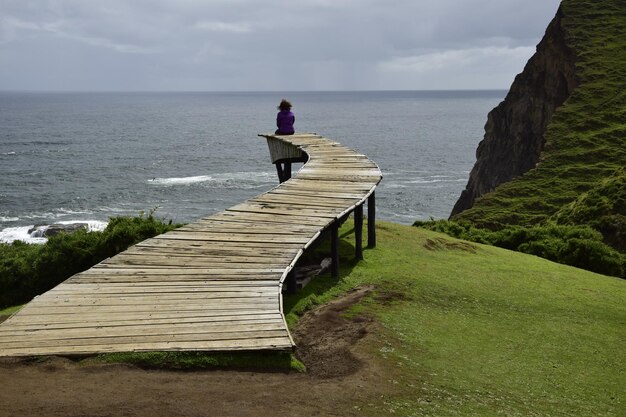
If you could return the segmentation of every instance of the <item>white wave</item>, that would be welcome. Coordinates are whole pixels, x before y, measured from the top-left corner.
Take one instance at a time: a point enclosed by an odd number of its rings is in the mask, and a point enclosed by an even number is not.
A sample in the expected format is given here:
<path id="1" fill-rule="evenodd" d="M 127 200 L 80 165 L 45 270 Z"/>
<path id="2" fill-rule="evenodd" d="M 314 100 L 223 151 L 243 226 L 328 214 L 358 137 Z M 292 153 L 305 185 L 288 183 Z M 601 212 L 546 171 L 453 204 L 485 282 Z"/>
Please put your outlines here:
<path id="1" fill-rule="evenodd" d="M 116 213 L 133 214 L 137 214 L 138 210 L 131 208 L 111 207 L 107 206 L 103 206 L 99 208 L 99 211 L 105 213 Z"/>
<path id="2" fill-rule="evenodd" d="M 456 179 L 448 177 L 442 177 L 438 178 L 433 177 L 429 178 L 424 178 L 405 181 L 405 183 L 412 184 L 427 184 L 438 183 L 461 182 L 466 180 L 464 179 Z"/>
<path id="3" fill-rule="evenodd" d="M 96 220 L 75 220 L 71 221 L 60 221 L 56 224 L 62 224 L 67 225 L 71 224 L 82 223 L 87 224 L 87 232 L 102 231 L 105 229 L 108 224 L 108 222 Z"/>
<path id="4" fill-rule="evenodd" d="M 0 230 L 0 243 L 11 243 L 17 240 L 32 244 L 42 244 L 46 242 L 48 238 L 42 237 L 44 232 L 48 229 L 50 225 L 31 225 L 27 226 L 11 227 Z M 54 223 L 67 225 L 79 223 L 83 224 L 87 224 L 87 232 L 101 231 L 105 229 L 108 223 L 103 221 L 95 220 L 74 220 L 72 221 L 62 221 Z"/>
<path id="5" fill-rule="evenodd" d="M 455 178 L 447 176 L 433 176 L 429 177 L 417 178 L 413 179 L 397 180 L 391 181 L 382 185 L 386 188 L 405 188 L 419 186 L 425 186 L 438 184 L 453 183 L 459 183 L 468 181 L 464 178 Z"/>
<path id="6" fill-rule="evenodd" d="M 62 208 L 53 209 L 53 211 L 43 212 L 34 212 L 22 214 L 20 215 L 22 219 L 28 219 L 38 221 L 36 220 L 42 219 L 42 221 L 47 221 L 51 219 L 56 219 L 71 216 L 78 215 L 82 216 L 85 215 L 89 215 L 93 214 L 93 211 L 87 210 L 74 210 L 61 207 Z M 78 222 L 78 220 L 74 220 L 74 222 Z"/>
<path id="7" fill-rule="evenodd" d="M 12 222 L 21 220 L 18 218 L 20 217 L 12 217 L 0 216 L 0 222 Z"/>
<path id="8" fill-rule="evenodd" d="M 275 174 L 264 172 L 235 172 L 233 173 L 222 173 L 207 175 L 184 177 L 156 178 L 149 179 L 147 183 L 163 186 L 185 186 L 195 184 L 206 183 L 212 186 L 224 188 L 251 188 L 276 182 Z"/>
<path id="9" fill-rule="evenodd" d="M 1 154 L 2 155 L 8 156 L 11 155 L 16 155 L 16 152 L 6 152 Z"/>
<path id="10" fill-rule="evenodd" d="M 57 213 L 56 217 L 59 217 L 67 215 L 76 215 L 89 214 L 93 214 L 93 212 L 88 210 L 73 210 L 62 207 L 57 209 L 56 208 Z"/>
<path id="11" fill-rule="evenodd" d="M 194 176 L 190 177 L 184 177 L 162 178 L 154 178 L 148 181 L 155 184 L 162 185 L 187 185 L 192 184 L 212 181 L 214 177 L 208 176 Z"/>
<path id="12" fill-rule="evenodd" d="M 29 231 L 35 226 L 33 225 L 29 226 L 12 227 L 6 228 L 0 231 L 0 243 L 11 243 L 17 240 L 22 241 L 26 243 L 39 244 L 44 244 L 47 240 L 46 238 L 38 237 L 31 237 Z"/>

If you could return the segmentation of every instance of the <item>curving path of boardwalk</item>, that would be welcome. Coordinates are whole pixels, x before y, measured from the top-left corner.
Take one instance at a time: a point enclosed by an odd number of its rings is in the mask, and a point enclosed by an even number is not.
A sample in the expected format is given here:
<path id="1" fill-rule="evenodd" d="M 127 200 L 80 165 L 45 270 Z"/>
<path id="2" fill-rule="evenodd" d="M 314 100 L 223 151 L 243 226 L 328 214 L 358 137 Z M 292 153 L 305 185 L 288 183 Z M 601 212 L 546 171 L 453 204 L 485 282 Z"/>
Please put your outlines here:
<path id="1" fill-rule="evenodd" d="M 382 176 L 378 166 L 364 155 L 316 134 L 299 134 L 291 136 L 260 135 L 267 138 L 273 162 L 284 168 L 294 160 L 308 157 L 307 163 L 289 180 L 289 173 L 279 171 L 284 182 L 270 191 L 216 214 L 173 231 L 142 242 L 84 272 L 77 274 L 34 300 L 0 326 L 0 356 L 64 355 L 138 351 L 169 351 L 288 350 L 295 347 L 283 317 L 282 286 L 299 257 L 324 231 L 332 229 L 335 237 L 338 223 L 353 211 L 361 217 L 363 204 L 373 193 Z"/>

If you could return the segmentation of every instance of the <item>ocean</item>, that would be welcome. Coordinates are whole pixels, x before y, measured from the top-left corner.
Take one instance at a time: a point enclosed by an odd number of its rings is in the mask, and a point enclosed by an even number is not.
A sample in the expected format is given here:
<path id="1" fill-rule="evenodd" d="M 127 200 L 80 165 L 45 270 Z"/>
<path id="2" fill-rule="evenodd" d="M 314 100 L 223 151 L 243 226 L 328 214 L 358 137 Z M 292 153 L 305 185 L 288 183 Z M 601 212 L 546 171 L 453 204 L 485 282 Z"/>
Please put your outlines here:
<path id="1" fill-rule="evenodd" d="M 155 215 L 176 222 L 190 222 L 227 208 L 270 189 L 279 181 L 270 160 L 265 141 L 256 134 L 275 131 L 276 106 L 283 97 L 293 102 L 297 132 L 314 132 L 338 141 L 367 155 L 381 167 L 384 177 L 377 191 L 377 216 L 382 219 L 407 224 L 419 219 L 446 218 L 467 182 L 469 172 L 475 161 L 475 149 L 483 136 L 487 113 L 504 98 L 506 91 L 378 91 L 374 92 L 126 93 L 46 93 L 0 92 L 0 241 L 9 242 L 18 239 L 34 243 L 46 241 L 28 233 L 32 227 L 57 223 L 87 222 L 92 230 L 103 229 L 109 217 L 155 211 Z"/>

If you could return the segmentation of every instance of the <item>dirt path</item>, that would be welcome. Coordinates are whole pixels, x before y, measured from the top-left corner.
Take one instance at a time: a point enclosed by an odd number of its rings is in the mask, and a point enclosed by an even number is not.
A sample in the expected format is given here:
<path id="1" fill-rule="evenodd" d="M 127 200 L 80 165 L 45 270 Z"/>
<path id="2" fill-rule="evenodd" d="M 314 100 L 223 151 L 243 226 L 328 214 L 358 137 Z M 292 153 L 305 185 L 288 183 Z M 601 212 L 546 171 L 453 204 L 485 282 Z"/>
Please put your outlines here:
<path id="1" fill-rule="evenodd" d="M 391 392 L 389 371 L 370 353 L 376 344 L 376 324 L 369 319 L 359 317 L 347 320 L 340 314 L 368 293 L 372 288 L 360 288 L 344 297 L 304 316 L 294 337 L 299 347 L 299 355 L 309 370 L 307 374 L 229 371 L 203 371 L 185 372 L 141 369 L 123 365 L 79 365 L 65 358 L 51 357 L 44 361 L 4 360 L 0 362 L 0 416 L 151 416 L 353 416 L 362 415 L 366 408 L 376 415 Z"/>

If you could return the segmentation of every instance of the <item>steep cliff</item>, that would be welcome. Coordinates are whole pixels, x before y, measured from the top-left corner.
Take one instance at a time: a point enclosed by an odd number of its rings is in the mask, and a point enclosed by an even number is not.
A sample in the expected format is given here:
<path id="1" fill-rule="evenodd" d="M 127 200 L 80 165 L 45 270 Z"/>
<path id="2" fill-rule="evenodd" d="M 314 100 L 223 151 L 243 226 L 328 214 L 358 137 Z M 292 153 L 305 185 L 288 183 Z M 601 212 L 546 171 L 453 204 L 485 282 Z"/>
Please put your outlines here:
<path id="1" fill-rule="evenodd" d="M 475 199 L 492 191 L 499 185 L 521 175 L 536 166 L 545 142 L 544 133 L 556 109 L 563 104 L 578 85 L 575 68 L 575 51 L 567 44 L 565 30 L 562 25 L 563 11 L 559 8 L 555 17 L 548 27 L 542 41 L 538 44 L 536 53 L 527 63 L 522 73 L 516 77 L 504 101 L 489 113 L 484 138 L 480 143 L 476 152 L 477 160 L 470 174 L 469 181 L 452 211 L 451 217 L 473 206 Z"/>
<path id="2" fill-rule="evenodd" d="M 603 233 L 606 242 L 623 251 L 626 237 L 626 219 L 622 209 L 626 183 L 617 179 L 624 175 L 622 169 L 626 164 L 626 0 L 563 0 L 556 16 L 549 26 L 543 39 L 522 73 L 516 78 L 506 99 L 489 114 L 485 137 L 478 147 L 476 164 L 471 173 L 468 185 L 452 212 L 451 220 L 471 222 L 476 227 L 498 230 L 513 225 L 528 226 L 552 224 L 588 225 Z"/>

